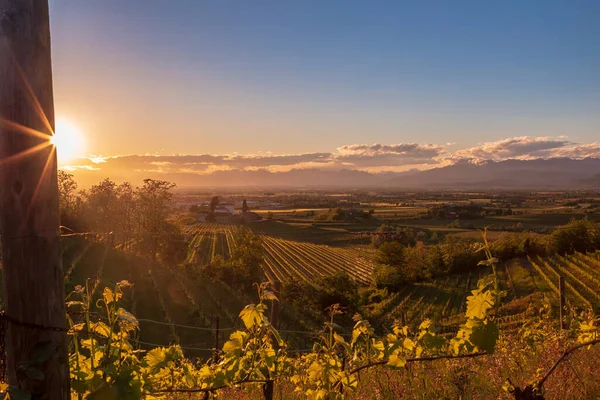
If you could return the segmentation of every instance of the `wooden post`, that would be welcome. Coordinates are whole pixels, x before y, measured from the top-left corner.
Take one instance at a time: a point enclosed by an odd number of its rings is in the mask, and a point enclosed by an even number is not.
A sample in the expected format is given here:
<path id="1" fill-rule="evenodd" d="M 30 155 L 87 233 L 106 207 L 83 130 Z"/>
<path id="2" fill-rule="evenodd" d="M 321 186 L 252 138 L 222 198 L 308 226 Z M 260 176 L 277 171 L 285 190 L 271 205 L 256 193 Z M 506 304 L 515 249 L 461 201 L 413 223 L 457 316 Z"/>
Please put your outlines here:
<path id="1" fill-rule="evenodd" d="M 56 152 L 49 139 L 54 127 L 54 114 L 48 0 L 0 0 L 0 183 L 0 232 L 2 243 L 3 275 L 3 293 L 7 324 L 6 343 L 8 382 L 36 399 L 70 399 L 63 273 L 60 255 L 59 215 Z"/>
<path id="2" fill-rule="evenodd" d="M 563 276 L 559 276 L 559 299 L 560 309 L 559 313 L 560 323 L 560 328 L 561 330 L 565 329 L 565 325 L 564 316 L 566 302 L 565 299 L 565 285 L 564 278 Z"/>
<path id="3" fill-rule="evenodd" d="M 273 284 L 273 290 L 279 301 L 272 301 L 271 310 L 270 322 L 273 327 L 277 329 L 279 325 L 280 304 L 281 298 L 280 299 L 281 286 L 281 282 L 275 281 Z M 266 400 L 272 400 L 274 393 L 274 380 L 268 380 L 263 387 L 263 393 Z"/>
<path id="4" fill-rule="evenodd" d="M 343 357 L 342 360 L 341 372 L 345 371 L 346 361 L 346 357 Z M 342 382 L 340 380 L 340 385 L 339 392 L 342 396 L 344 392 L 344 387 Z"/>
<path id="5" fill-rule="evenodd" d="M 220 330 L 219 332 L 220 326 L 220 320 L 218 315 L 216 318 L 216 325 L 215 344 L 215 348 L 216 350 L 214 358 L 214 362 L 217 363 L 218 363 L 219 357 L 219 350 L 220 352 L 219 345 L 219 336 Z"/>

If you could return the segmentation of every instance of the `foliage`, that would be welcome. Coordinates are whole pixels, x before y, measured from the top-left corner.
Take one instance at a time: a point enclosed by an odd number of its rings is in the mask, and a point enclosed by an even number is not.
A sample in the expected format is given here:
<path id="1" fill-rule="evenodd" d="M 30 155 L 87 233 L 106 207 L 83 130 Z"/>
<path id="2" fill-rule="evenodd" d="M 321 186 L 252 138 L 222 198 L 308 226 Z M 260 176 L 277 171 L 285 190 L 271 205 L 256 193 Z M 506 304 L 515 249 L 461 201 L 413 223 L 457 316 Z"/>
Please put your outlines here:
<path id="1" fill-rule="evenodd" d="M 58 170 L 58 177 L 59 205 L 61 223 L 63 225 L 77 228 L 77 222 L 81 219 L 82 207 L 82 203 L 80 198 L 76 194 L 78 186 L 72 175 L 62 170 Z"/>
<path id="2" fill-rule="evenodd" d="M 337 304 L 329 308 L 329 319 L 310 353 L 295 358 L 288 355 L 285 343 L 266 317 L 267 303 L 278 300 L 267 284 L 258 285 L 258 304 L 248 304 L 239 314 L 246 330 L 233 332 L 225 343 L 217 361 L 203 364 L 193 362 L 185 358 L 181 348 L 177 345 L 145 351 L 136 350 L 135 338 L 139 325 L 135 317 L 119 306 L 124 291 L 132 285 L 128 281 L 121 281 L 113 289 L 105 287 L 101 299 L 94 303 L 92 288 L 96 283 L 90 282 L 84 287 L 79 286 L 68 298 L 71 345 L 69 358 L 73 396 L 82 399 L 119 399 L 158 398 L 165 394 L 182 390 L 209 391 L 222 389 L 243 383 L 263 382 L 280 378 L 294 383 L 297 392 L 305 394 L 308 398 L 321 399 L 336 397 L 339 389 L 352 390 L 358 386 L 358 370 L 381 364 L 393 369 L 403 368 L 410 358 L 419 358 L 432 355 L 447 354 L 450 348 L 445 338 L 436 334 L 430 321 L 426 319 L 414 333 L 405 327 L 395 324 L 392 333 L 378 338 L 369 322 L 356 315 L 351 336 L 348 340 L 340 334 L 336 319 L 343 312 Z M 474 293 L 472 302 L 480 301 L 487 293 L 483 287 L 480 293 Z M 486 307 L 479 309 L 476 316 L 486 323 Z M 490 337 L 486 349 L 493 350 L 494 337 Z"/>
<path id="3" fill-rule="evenodd" d="M 389 265 L 385 264 L 378 264 L 374 266 L 372 276 L 373 282 L 376 287 L 383 288 L 387 288 L 391 290 L 396 290 L 400 287 L 407 282 L 407 278 L 403 273 L 402 269 L 396 266 Z"/>
<path id="4" fill-rule="evenodd" d="M 225 261 L 220 257 L 214 258 L 209 265 L 205 266 L 204 270 L 211 276 L 234 286 L 251 287 L 254 282 L 263 280 L 263 274 L 261 266 L 263 259 L 263 255 L 264 249 L 260 237 L 252 232 L 249 228 L 242 226 L 235 230 L 234 237 L 234 241 L 236 245 L 229 259 Z"/>
<path id="5" fill-rule="evenodd" d="M 593 251 L 600 248 L 600 223 L 591 221 L 586 218 L 579 220 L 573 220 L 567 224 L 559 227 L 552 233 L 551 238 L 550 247 L 551 251 L 560 254 L 571 254 L 575 252 L 584 252 Z"/>
<path id="6" fill-rule="evenodd" d="M 267 317 L 268 304 L 278 300 L 268 283 L 257 285 L 258 303 L 246 305 L 239 315 L 245 329 L 233 332 L 219 353 L 211 360 L 205 363 L 187 359 L 179 345 L 145 351 L 136 349 L 136 338 L 139 327 L 137 319 L 119 305 L 124 291 L 133 286 L 127 281 L 121 281 L 112 288 L 105 288 L 100 299 L 96 301 L 93 293 L 97 283 L 89 281 L 85 287 L 78 286 L 67 298 L 70 342 L 70 366 L 73 397 L 80 399 L 153 399 L 179 392 L 211 392 L 228 389 L 244 384 L 262 384 L 269 381 L 290 382 L 297 394 L 310 399 L 328 399 L 343 398 L 345 394 L 359 389 L 359 372 L 378 367 L 394 370 L 405 370 L 410 363 L 439 359 L 470 358 L 507 350 L 506 343 L 501 341 L 495 314 L 504 293 L 499 290 L 495 274 L 482 279 L 467 299 L 465 321 L 456 336 L 449 340 L 438 332 L 430 319 L 424 320 L 414 329 L 396 322 L 389 333 L 379 337 L 370 322 L 355 313 L 351 333 L 346 336 L 338 322 L 345 312 L 339 304 L 328 306 L 328 318 L 309 353 L 294 356 L 290 355 L 286 344 Z M 568 335 L 576 338 L 579 344 L 568 349 L 545 374 L 538 373 L 534 380 L 521 389 L 509 382 L 504 387 L 512 393 L 541 393 L 546 379 L 564 358 L 579 348 L 600 342 L 599 320 L 591 314 L 571 317 Z M 532 347 L 547 336 L 534 333 L 544 328 L 539 325 L 528 325 L 522 329 L 523 341 Z M 487 258 L 482 264 L 495 268 L 496 259 L 492 257 L 486 240 L 482 249 Z M 323 283 L 342 289 L 349 279 L 341 276 Z M 14 395 L 23 389 L 7 388 Z M 36 379 L 34 367 L 28 379 Z"/>
<path id="7" fill-rule="evenodd" d="M 178 226 L 169 222 L 174 184 L 166 181 L 146 179 L 141 187 L 133 188 L 131 184 L 126 182 L 119 185 L 109 179 L 105 179 L 87 190 L 76 193 L 77 185 L 72 175 L 63 171 L 59 171 L 59 188 L 62 224 L 71 230 L 99 232 L 101 237 L 108 237 L 108 233 L 112 234 L 111 241 L 106 240 L 107 244 L 115 245 L 120 244 L 124 247 L 154 259 L 161 258 L 166 262 L 175 263 L 180 262 L 185 255 L 185 244 Z"/>
<path id="8" fill-rule="evenodd" d="M 484 256 L 478 252 L 478 247 L 471 241 L 447 236 L 441 244 L 425 246 L 421 241 L 411 246 L 405 246 L 397 241 L 386 241 L 380 244 L 376 254 L 376 260 L 378 264 L 373 270 L 373 280 L 376 286 L 397 289 L 404 283 L 420 281 L 447 274 L 472 269 Z"/>
<path id="9" fill-rule="evenodd" d="M 328 221 L 333 222 L 344 221 L 348 221 L 350 222 L 360 220 L 367 220 L 372 217 L 372 213 L 359 209 L 351 208 L 347 208 L 335 207 L 337 208 L 329 209 L 327 213 L 319 214 L 314 216 L 314 220 L 319 221 Z"/>
<path id="10" fill-rule="evenodd" d="M 291 280 L 282 283 L 282 296 L 287 307 L 291 309 L 293 313 L 302 315 L 309 318 L 309 322 L 320 324 L 324 315 L 325 310 L 336 304 L 350 316 L 358 310 L 360 301 L 360 297 L 358 293 L 358 284 L 345 272 L 339 272 L 330 276 L 322 277 L 310 282 Z M 347 322 L 351 322 L 349 318 Z"/>
<path id="11" fill-rule="evenodd" d="M 508 260 L 514 258 L 532 256 L 544 256 L 548 254 L 548 250 L 549 240 L 548 235 L 543 235 L 529 232 L 517 233 L 509 233 L 507 232 L 502 234 L 490 244 L 490 248 L 497 258 L 501 260 Z"/>

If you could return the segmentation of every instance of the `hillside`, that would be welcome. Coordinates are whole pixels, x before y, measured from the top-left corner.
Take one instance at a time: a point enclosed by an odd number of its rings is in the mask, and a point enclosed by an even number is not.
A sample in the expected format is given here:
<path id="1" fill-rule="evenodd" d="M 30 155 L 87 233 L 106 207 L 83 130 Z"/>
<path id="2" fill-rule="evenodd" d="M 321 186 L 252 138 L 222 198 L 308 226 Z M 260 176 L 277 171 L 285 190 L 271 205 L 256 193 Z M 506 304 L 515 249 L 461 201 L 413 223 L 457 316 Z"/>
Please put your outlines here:
<path id="1" fill-rule="evenodd" d="M 208 357 L 217 339 L 217 317 L 220 329 L 218 336 L 221 344 L 231 328 L 240 326 L 239 311 L 254 300 L 250 294 L 237 290 L 218 280 L 200 280 L 185 268 L 154 263 L 118 249 L 110 249 L 101 242 L 91 242 L 79 237 L 64 239 L 62 253 L 67 291 L 93 277 L 100 279 L 94 286 L 94 297 L 99 298 L 102 289 L 126 278 L 134 284 L 134 288 L 126 294 L 124 306 L 141 320 L 140 345 L 145 349 L 179 342 L 188 355 Z M 544 297 L 556 306 L 558 302 L 558 274 L 564 275 L 567 283 L 567 302 L 577 308 L 591 308 L 600 312 L 600 254 L 576 254 L 572 256 L 557 256 L 543 259 L 513 260 L 502 265 L 499 271 L 500 284 L 508 294 L 500 310 L 502 328 L 513 328 L 528 317 L 530 305 L 539 305 Z M 430 318 L 442 326 L 443 332 L 454 332 L 464 320 L 465 299 L 476 286 L 478 279 L 491 272 L 480 266 L 467 273 L 447 276 L 431 281 L 406 285 L 398 292 L 374 299 L 363 306 L 363 314 L 382 330 L 391 325 L 396 318 L 409 325 Z M 312 283 L 316 277 L 339 271 L 347 272 L 364 285 L 370 281 L 369 256 L 363 252 L 280 239 L 264 235 L 265 259 L 263 270 L 268 279 L 286 281 L 292 278 Z M 191 241 L 189 257 L 198 258 L 208 262 L 216 257 L 227 259 L 235 246 L 232 233 L 233 227 L 213 224 L 199 224 L 189 230 Z M 301 310 L 292 312 L 286 308 L 284 297 L 282 303 L 281 331 L 293 346 L 304 348 L 311 335 L 300 332 L 315 328 L 308 325 Z"/>

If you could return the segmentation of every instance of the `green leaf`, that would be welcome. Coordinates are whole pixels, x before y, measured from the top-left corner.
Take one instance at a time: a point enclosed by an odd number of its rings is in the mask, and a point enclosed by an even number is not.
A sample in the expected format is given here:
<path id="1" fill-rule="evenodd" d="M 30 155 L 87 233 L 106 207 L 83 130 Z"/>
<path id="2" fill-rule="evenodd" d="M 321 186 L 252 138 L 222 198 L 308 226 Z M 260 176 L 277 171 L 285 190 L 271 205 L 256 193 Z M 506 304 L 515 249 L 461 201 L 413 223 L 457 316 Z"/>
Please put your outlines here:
<path id="1" fill-rule="evenodd" d="M 223 345 L 223 350 L 226 354 L 235 350 L 241 350 L 243 346 L 244 341 L 246 337 L 246 333 L 241 331 L 235 331 L 230 335 L 230 339 Z"/>
<path id="2" fill-rule="evenodd" d="M 103 383 L 102 385 L 92 392 L 87 396 L 86 395 L 86 400 L 118 400 L 119 398 L 117 388 L 107 383 Z"/>
<path id="3" fill-rule="evenodd" d="M 486 317 L 488 310 L 493 306 L 495 302 L 494 295 L 491 291 L 474 290 L 472 296 L 467 297 L 467 307 L 466 316 L 469 318 L 476 318 L 482 320 Z"/>
<path id="4" fill-rule="evenodd" d="M 380 340 L 374 339 L 373 337 L 372 342 L 372 348 L 380 352 L 383 352 L 385 349 L 384 343 Z"/>
<path id="5" fill-rule="evenodd" d="M 104 323 L 100 321 L 98 322 L 94 322 L 90 324 L 90 327 L 92 332 L 104 337 L 107 338 L 110 336 L 111 332 L 110 327 L 108 326 Z"/>
<path id="6" fill-rule="evenodd" d="M 409 338 L 405 338 L 403 342 L 403 348 L 411 352 L 414 351 L 416 345 L 415 345 L 414 341 Z"/>
<path id="7" fill-rule="evenodd" d="M 150 373 L 155 374 L 161 369 L 167 366 L 170 362 L 182 359 L 183 358 L 183 354 L 179 346 L 172 346 L 168 348 L 162 347 L 153 349 L 147 353 L 144 359 L 147 364 Z"/>
<path id="8" fill-rule="evenodd" d="M 272 370 L 276 359 L 277 357 L 275 350 L 270 347 L 269 348 L 263 349 L 260 352 L 261 357 L 265 362 L 267 366 L 268 369 Z"/>
<path id="9" fill-rule="evenodd" d="M 498 328 L 495 323 L 491 321 L 487 321 L 486 323 L 481 323 L 473 327 L 472 332 L 469 339 L 472 344 L 482 351 L 493 353 L 495 348 L 496 343 L 499 336 L 499 332 Z"/>
<path id="10" fill-rule="evenodd" d="M 429 319 L 426 319 L 420 324 L 418 329 L 421 330 L 427 330 L 431 327 L 432 323 L 433 322 Z"/>

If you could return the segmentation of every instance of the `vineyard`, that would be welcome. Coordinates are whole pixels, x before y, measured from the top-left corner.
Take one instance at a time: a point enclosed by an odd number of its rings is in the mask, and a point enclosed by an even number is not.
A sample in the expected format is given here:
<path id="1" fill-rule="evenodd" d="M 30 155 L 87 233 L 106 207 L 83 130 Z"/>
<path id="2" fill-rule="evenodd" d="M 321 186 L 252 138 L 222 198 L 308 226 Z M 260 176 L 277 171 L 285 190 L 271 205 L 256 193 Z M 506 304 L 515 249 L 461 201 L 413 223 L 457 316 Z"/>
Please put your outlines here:
<path id="1" fill-rule="evenodd" d="M 506 328 L 515 327 L 528 318 L 527 308 L 534 297 L 542 295 L 549 300 L 552 305 L 557 307 L 559 303 L 558 278 L 562 275 L 565 280 L 567 305 L 580 309 L 591 309 L 596 312 L 600 311 L 600 253 L 576 253 L 572 255 L 513 260 L 497 270 L 501 286 L 507 293 L 507 297 L 500 309 L 500 326 Z M 402 320 L 407 324 L 430 318 L 452 333 L 462 321 L 464 310 L 464 300 L 476 286 L 479 279 L 492 271 L 481 267 L 470 272 L 416 284 L 405 285 L 403 289 L 391 295 L 381 302 L 368 305 L 366 309 L 367 315 L 381 325 L 389 326 L 397 319 Z"/>
<path id="2" fill-rule="evenodd" d="M 117 249 L 111 249 L 102 242 L 91 242 L 79 237 L 68 237 L 63 240 L 62 254 L 67 290 L 84 283 L 88 277 L 97 278 L 91 290 L 95 299 L 101 296 L 100 289 L 125 279 L 135 283 L 134 288 L 125 295 L 124 300 L 127 307 L 139 317 L 141 329 L 140 344 L 148 348 L 176 343 L 181 345 L 186 354 L 204 357 L 208 355 L 218 340 L 221 344 L 232 329 L 239 327 L 238 311 L 251 301 L 247 294 L 221 281 L 199 281 L 191 278 L 187 269 L 151 261 Z M 512 260 L 498 267 L 499 284 L 508 294 L 499 310 L 499 325 L 504 328 L 516 327 L 528 318 L 528 309 L 534 298 L 546 297 L 554 306 L 558 305 L 558 276 L 565 278 L 567 304 L 578 309 L 600 310 L 600 253 L 576 253 L 572 255 Z M 452 335 L 464 321 L 465 300 L 480 279 L 491 272 L 487 267 L 477 267 L 467 273 L 452 275 L 425 282 L 405 285 L 402 289 L 383 298 L 363 305 L 363 313 L 378 329 L 387 330 L 397 319 L 412 327 L 427 317 L 440 325 L 441 331 Z M 262 234 L 261 239 L 264 249 L 264 262 L 262 266 L 266 277 L 272 281 L 285 281 L 291 278 L 311 282 L 314 278 L 344 271 L 365 286 L 369 283 L 372 266 L 369 253 L 358 248 L 340 248 L 282 239 Z M 228 260 L 235 248 L 235 226 L 204 223 L 190 228 L 185 232 L 190 243 L 186 262 L 202 265 L 219 259 Z M 303 323 L 301 314 L 291 315 L 284 309 L 281 322 L 282 332 L 291 343 L 302 348 L 311 336 L 302 332 L 311 328 Z M 220 325 L 217 332 L 217 317 Z"/>
<path id="3" fill-rule="evenodd" d="M 102 295 L 100 288 L 113 285 L 125 278 L 134 283 L 134 287 L 124 298 L 127 307 L 139 317 L 141 330 L 140 345 L 149 348 L 178 343 L 188 355 L 205 356 L 211 353 L 216 341 L 222 342 L 233 329 L 239 327 L 238 311 L 251 301 L 247 294 L 219 280 L 202 282 L 191 278 L 188 270 L 179 266 L 163 265 L 121 250 L 125 245 L 109 248 L 107 240 L 101 238 L 91 241 L 79 236 L 63 237 L 62 255 L 67 291 L 71 291 L 76 285 L 84 285 L 88 278 L 95 279 L 90 293 L 97 299 Z M 309 282 L 315 276 L 324 276 L 340 271 L 346 271 L 359 282 L 365 284 L 369 282 L 371 265 L 360 251 L 284 240 L 261 235 L 264 251 L 263 272 L 268 279 L 284 281 L 293 278 Z M 204 265 L 219 259 L 228 260 L 235 249 L 235 225 L 200 224 L 185 232 L 190 242 L 186 263 Z M 281 328 L 289 327 L 293 331 L 309 328 L 304 323 L 283 310 Z M 282 334 L 291 342 L 302 346 L 311 336 L 294 332 L 286 333 L 285 328 Z"/>
<path id="4" fill-rule="evenodd" d="M 348 249 L 282 239 L 261 234 L 264 250 L 264 259 L 263 270 L 267 278 L 271 281 L 286 281 L 293 278 L 310 282 L 315 277 L 330 275 L 339 272 L 346 272 L 362 285 L 370 282 L 373 265 L 368 250 Z M 211 263 L 217 256 L 227 261 L 235 247 L 234 231 L 236 227 L 232 225 L 224 225 L 208 223 L 203 223 L 188 229 L 185 233 L 192 238 L 190 244 L 187 261 L 197 263 L 201 265 Z"/>

